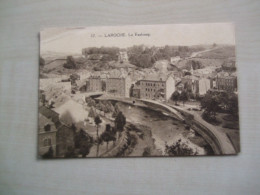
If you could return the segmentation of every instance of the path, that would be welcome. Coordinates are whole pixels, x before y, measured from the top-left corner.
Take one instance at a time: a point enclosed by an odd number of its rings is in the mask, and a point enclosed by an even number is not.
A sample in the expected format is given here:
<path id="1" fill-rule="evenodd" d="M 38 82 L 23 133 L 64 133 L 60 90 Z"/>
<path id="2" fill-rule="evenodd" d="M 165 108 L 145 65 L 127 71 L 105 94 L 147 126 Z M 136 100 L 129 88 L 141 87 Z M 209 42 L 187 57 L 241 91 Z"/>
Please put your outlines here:
<path id="1" fill-rule="evenodd" d="M 190 111 L 187 110 L 178 106 L 173 105 L 169 105 L 172 107 L 181 110 L 185 112 L 193 115 L 194 116 L 194 120 L 206 127 L 209 131 L 210 130 L 217 139 L 220 144 L 223 154 L 236 154 L 236 152 L 232 144 L 225 133 L 220 131 L 214 126 L 207 122 L 203 119 L 202 118 L 198 113 Z"/>

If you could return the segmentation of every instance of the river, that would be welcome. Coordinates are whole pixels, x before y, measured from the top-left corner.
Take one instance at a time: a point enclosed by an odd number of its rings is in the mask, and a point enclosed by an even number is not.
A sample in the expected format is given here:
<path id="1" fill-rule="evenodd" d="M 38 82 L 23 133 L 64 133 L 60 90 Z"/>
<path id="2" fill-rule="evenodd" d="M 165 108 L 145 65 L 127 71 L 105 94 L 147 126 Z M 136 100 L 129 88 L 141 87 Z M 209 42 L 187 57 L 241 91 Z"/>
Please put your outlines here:
<path id="1" fill-rule="evenodd" d="M 156 149 L 160 150 L 163 155 L 165 155 L 165 144 L 171 145 L 180 139 L 188 145 L 195 151 L 200 155 L 204 155 L 208 152 L 203 148 L 208 147 L 208 144 L 205 144 L 205 140 L 201 136 L 194 134 L 192 130 L 187 130 L 182 122 L 175 119 L 169 116 L 165 113 L 148 108 L 140 107 L 121 102 L 117 102 L 120 109 L 126 117 L 127 121 L 134 124 L 148 126 L 151 131 L 152 136 Z M 198 140 L 195 143 L 194 140 Z"/>

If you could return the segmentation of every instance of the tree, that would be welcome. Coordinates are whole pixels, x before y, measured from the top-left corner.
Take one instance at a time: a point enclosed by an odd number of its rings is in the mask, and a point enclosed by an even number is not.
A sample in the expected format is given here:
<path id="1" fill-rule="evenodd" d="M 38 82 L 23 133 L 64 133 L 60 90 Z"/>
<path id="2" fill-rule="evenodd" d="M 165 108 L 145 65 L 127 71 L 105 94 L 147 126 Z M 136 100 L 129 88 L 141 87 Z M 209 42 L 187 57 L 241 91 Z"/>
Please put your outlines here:
<path id="1" fill-rule="evenodd" d="M 171 98 L 174 102 L 175 100 L 175 104 L 176 106 L 180 97 L 180 93 L 176 90 L 172 95 Z"/>
<path id="2" fill-rule="evenodd" d="M 204 119 L 211 121 L 216 119 L 216 113 L 219 109 L 220 102 L 220 98 L 216 95 L 208 93 L 207 93 L 201 101 L 201 106 L 204 110 L 203 115 L 202 115 Z"/>
<path id="3" fill-rule="evenodd" d="M 115 141 L 115 135 L 113 131 L 112 132 L 110 124 L 108 124 L 106 125 L 106 129 L 101 135 L 101 140 L 106 142 L 107 144 L 107 152 L 108 150 L 108 143 L 111 141 Z"/>
<path id="4" fill-rule="evenodd" d="M 97 128 L 97 137 L 99 137 L 98 130 L 99 132 L 99 127 L 102 122 L 102 121 L 99 116 L 100 115 L 97 115 L 94 120 Z"/>
<path id="5" fill-rule="evenodd" d="M 74 59 L 72 56 L 68 56 L 65 65 L 64 63 L 64 68 L 72 69 L 76 69 L 79 68 Z"/>
<path id="6" fill-rule="evenodd" d="M 182 91 L 179 98 L 183 103 L 183 106 L 184 104 L 188 99 L 188 95 L 186 91 Z"/>
<path id="7" fill-rule="evenodd" d="M 83 158 L 87 156 L 85 155 L 88 155 L 93 144 L 93 138 L 86 133 L 83 129 L 80 129 L 78 133 L 77 132 L 74 138 L 75 142 L 75 148 L 78 148 L 79 149 L 79 153 L 81 154 Z"/>
<path id="8" fill-rule="evenodd" d="M 99 136 L 99 127 L 102 122 L 102 121 L 99 116 L 98 114 L 95 118 L 95 121 L 94 119 L 97 129 L 97 140 L 96 138 L 97 144 L 97 151 L 96 155 L 98 158 L 99 148 L 100 141 Z"/>
<path id="9" fill-rule="evenodd" d="M 170 146 L 169 147 L 166 143 L 165 153 L 169 155 L 170 156 L 178 156 L 193 155 L 197 155 L 197 151 L 192 151 L 194 150 L 187 145 L 187 144 L 182 142 L 180 138 L 176 143 Z"/>
<path id="10" fill-rule="evenodd" d="M 89 112 L 88 117 L 95 118 L 96 114 L 92 106 Z"/>
<path id="11" fill-rule="evenodd" d="M 116 117 L 114 123 L 115 121 L 115 129 L 120 132 L 122 132 L 126 123 L 126 119 L 122 112 L 120 111 Z"/>
<path id="12" fill-rule="evenodd" d="M 227 105 L 229 113 L 235 118 L 237 119 L 238 117 L 238 96 L 236 94 L 232 93 L 228 95 Z"/>
<path id="13" fill-rule="evenodd" d="M 112 117 L 116 118 L 116 117 L 120 111 L 118 104 L 115 104 L 114 109 L 114 113 L 113 111 Z"/>

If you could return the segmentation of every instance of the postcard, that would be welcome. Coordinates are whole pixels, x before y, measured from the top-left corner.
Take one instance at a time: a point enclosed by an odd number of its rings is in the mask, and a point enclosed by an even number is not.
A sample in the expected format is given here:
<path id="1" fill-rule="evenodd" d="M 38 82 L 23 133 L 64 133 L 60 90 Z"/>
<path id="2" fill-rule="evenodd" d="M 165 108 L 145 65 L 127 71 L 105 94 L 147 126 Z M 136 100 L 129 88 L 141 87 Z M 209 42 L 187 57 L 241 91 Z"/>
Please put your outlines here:
<path id="1" fill-rule="evenodd" d="M 48 28 L 40 31 L 39 86 L 38 134 L 38 156 L 43 159 L 59 158 L 120 157 L 164 157 L 187 156 L 232 155 L 240 153 L 239 120 L 238 95 L 234 24 L 228 23 L 207 23 L 205 24 L 177 24 L 155 25 L 115 26 L 64 28 Z"/>

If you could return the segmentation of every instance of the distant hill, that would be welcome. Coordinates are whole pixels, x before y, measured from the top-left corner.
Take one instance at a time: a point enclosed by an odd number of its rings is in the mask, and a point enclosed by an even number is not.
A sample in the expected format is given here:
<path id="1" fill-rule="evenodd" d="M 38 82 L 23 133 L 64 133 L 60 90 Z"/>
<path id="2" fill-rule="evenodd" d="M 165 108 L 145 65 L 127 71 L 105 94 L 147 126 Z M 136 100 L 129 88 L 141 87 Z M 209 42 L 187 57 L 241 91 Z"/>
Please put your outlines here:
<path id="1" fill-rule="evenodd" d="M 219 59 L 226 59 L 235 57 L 235 46 L 222 46 L 224 47 L 220 47 L 214 50 L 213 50 L 199 54 L 197 57 L 202 58 Z"/>

